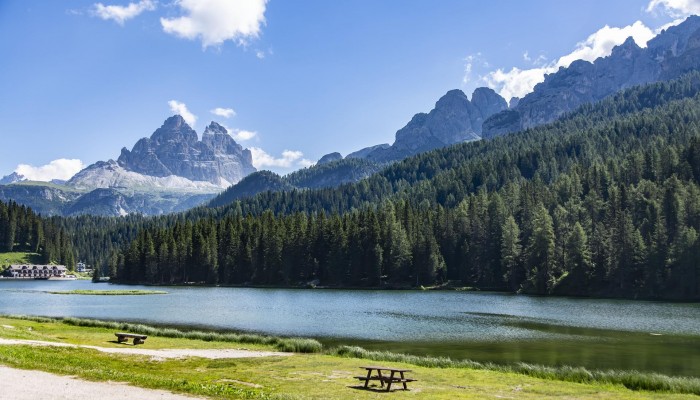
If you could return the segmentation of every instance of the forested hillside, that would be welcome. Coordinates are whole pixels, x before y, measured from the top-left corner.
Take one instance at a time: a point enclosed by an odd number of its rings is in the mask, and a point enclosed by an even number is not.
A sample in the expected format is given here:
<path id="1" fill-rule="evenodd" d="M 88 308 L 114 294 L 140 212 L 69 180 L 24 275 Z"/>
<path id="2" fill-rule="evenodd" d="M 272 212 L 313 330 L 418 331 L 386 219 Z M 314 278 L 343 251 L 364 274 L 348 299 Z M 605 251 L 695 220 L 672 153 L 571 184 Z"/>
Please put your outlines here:
<path id="1" fill-rule="evenodd" d="M 678 80 L 630 89 L 596 104 L 586 106 L 555 123 L 493 140 L 458 145 L 406 159 L 363 181 L 331 189 L 263 193 L 215 210 L 197 209 L 184 216 L 164 217 L 148 224 L 121 254 L 114 253 L 111 263 L 120 281 L 162 283 L 200 281 L 212 283 L 239 283 L 294 285 L 318 279 L 322 285 L 377 287 L 388 285 L 433 285 L 451 280 L 465 286 L 546 294 L 693 299 L 700 298 L 700 96 L 700 74 L 693 73 Z"/>
<path id="2" fill-rule="evenodd" d="M 363 159 L 349 158 L 316 165 L 296 171 L 284 176 L 280 176 L 270 171 L 260 171 L 249 175 L 235 185 L 230 187 L 209 202 L 209 207 L 217 207 L 229 204 L 234 201 L 254 196 L 264 192 L 275 192 L 310 189 L 333 188 L 345 184 L 353 183 L 365 178 L 383 169 L 386 164 L 382 164 Z"/>
<path id="3" fill-rule="evenodd" d="M 64 229 L 57 227 L 52 223 L 43 219 L 27 207 L 13 202 L 6 203 L 0 202 L 0 252 L 17 252 L 38 253 L 42 263 L 58 263 L 72 268 L 75 264 L 75 258 L 72 245 L 72 240 Z"/>

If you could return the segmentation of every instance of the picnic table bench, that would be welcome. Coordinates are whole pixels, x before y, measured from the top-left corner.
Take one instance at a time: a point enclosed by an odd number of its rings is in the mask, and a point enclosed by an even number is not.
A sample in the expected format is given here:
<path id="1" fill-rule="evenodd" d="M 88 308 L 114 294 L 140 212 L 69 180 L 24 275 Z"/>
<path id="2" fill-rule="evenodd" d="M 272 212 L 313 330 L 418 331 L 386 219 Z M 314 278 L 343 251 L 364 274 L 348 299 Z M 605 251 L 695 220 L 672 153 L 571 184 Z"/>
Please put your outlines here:
<path id="1" fill-rule="evenodd" d="M 115 333 L 115 336 L 117 336 L 117 341 L 120 343 L 124 342 L 128 342 L 128 338 L 133 338 L 133 343 L 134 345 L 143 344 L 147 338 L 147 337 L 148 336 L 139 334 L 123 333 Z"/>
<path id="2" fill-rule="evenodd" d="M 407 382 L 413 382 L 417 379 L 406 378 L 404 374 L 412 371 L 409 369 L 403 369 L 380 366 L 364 366 L 359 367 L 366 370 L 367 372 L 366 376 L 356 376 L 355 378 L 365 382 L 363 387 L 367 388 L 371 380 L 378 380 L 383 388 L 386 382 L 386 391 L 390 391 L 392 383 L 402 383 L 404 390 L 408 390 L 407 386 Z M 375 375 L 371 375 L 373 371 L 377 371 Z M 399 376 L 395 376 L 398 372 Z"/>

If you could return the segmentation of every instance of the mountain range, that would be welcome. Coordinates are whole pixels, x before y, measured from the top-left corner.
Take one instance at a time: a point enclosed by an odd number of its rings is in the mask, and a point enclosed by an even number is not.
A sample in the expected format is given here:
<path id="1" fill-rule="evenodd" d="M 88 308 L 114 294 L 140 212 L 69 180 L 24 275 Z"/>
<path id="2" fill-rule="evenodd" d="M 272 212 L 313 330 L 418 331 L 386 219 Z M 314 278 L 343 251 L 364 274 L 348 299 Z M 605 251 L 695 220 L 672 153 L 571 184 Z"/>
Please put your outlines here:
<path id="1" fill-rule="evenodd" d="M 28 205 L 42 214 L 55 215 L 75 215 L 86 214 L 109 215 L 123 215 L 134 213 L 153 215 L 185 210 L 209 200 L 222 190 L 256 170 L 252 163 L 252 153 L 247 149 L 243 149 L 228 133 L 226 128 L 213 121 L 205 130 L 200 141 L 197 134 L 179 114 L 167 119 L 150 137 L 140 139 L 131 150 L 123 148 L 117 160 L 99 161 L 81 170 L 68 181 L 49 184 L 34 182 L 26 182 L 26 178 L 16 173 L 3 178 L 0 193 L 0 200 L 11 200 Z"/>
<path id="2" fill-rule="evenodd" d="M 495 114 L 484 122 L 482 136 L 488 138 L 529 128 L 553 121 L 583 104 L 595 102 L 623 89 L 637 85 L 676 78 L 685 73 L 697 69 L 700 65 L 700 16 L 691 16 L 678 26 L 673 26 L 662 32 L 648 42 L 645 48 L 639 47 L 631 36 L 622 44 L 614 48 L 610 56 L 596 59 L 593 63 L 582 60 L 575 61 L 567 68 L 561 68 L 555 73 L 546 75 L 544 82 L 537 84 L 532 92 L 520 99 L 514 107 Z"/>
<path id="3" fill-rule="evenodd" d="M 250 151 L 237 144 L 224 127 L 213 121 L 205 130 L 200 141 L 196 132 L 178 115 L 169 118 L 150 137 L 139 140 L 131 150 L 124 148 L 117 160 L 100 161 L 87 167 L 65 183 L 43 184 L 22 182 L 23 177 L 13 174 L 0 180 L 0 200 L 12 200 L 31 206 L 41 213 L 71 215 L 90 213 L 105 215 L 121 215 L 131 213 L 156 214 L 178 211 L 206 202 L 228 187 L 226 191 L 211 201 L 209 205 L 218 205 L 266 191 L 283 191 L 332 187 L 366 178 L 393 163 L 414 155 L 459 143 L 489 138 L 538 126 L 558 119 L 582 105 L 599 101 L 623 89 L 642 84 L 672 79 L 700 67 L 700 17 L 692 16 L 682 23 L 660 33 L 643 48 L 639 47 L 631 37 L 615 48 L 610 55 L 591 62 L 580 60 L 547 76 L 532 92 L 521 99 L 511 99 L 510 104 L 490 88 L 475 89 L 470 98 L 459 89 L 449 91 L 438 100 L 430 112 L 417 114 L 402 128 L 396 132 L 394 143 L 371 146 L 351 153 L 344 157 L 336 151 L 323 156 L 316 165 L 282 177 L 270 172 L 255 172 Z"/>

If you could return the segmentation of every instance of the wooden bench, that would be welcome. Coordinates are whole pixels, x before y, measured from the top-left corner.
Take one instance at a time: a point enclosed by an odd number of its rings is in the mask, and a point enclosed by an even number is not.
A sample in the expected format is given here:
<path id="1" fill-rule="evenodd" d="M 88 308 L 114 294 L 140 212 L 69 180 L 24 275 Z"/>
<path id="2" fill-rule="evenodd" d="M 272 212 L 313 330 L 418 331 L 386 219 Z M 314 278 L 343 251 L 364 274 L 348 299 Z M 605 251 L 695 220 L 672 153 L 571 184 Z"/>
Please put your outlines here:
<path id="1" fill-rule="evenodd" d="M 115 336 L 117 336 L 117 341 L 120 343 L 124 342 L 128 342 L 128 338 L 133 338 L 133 343 L 134 345 L 143 344 L 147 338 L 147 336 L 145 335 L 126 333 L 115 333 Z"/>
<path id="2" fill-rule="evenodd" d="M 363 387 L 368 388 L 369 382 L 373 380 L 378 380 L 382 388 L 386 382 L 386 391 L 390 391 L 392 383 L 402 383 L 404 390 L 408 390 L 407 383 L 416 381 L 416 379 L 406 378 L 404 374 L 412 371 L 409 369 L 401 369 L 389 367 L 377 366 L 364 366 L 359 368 L 367 370 L 366 376 L 356 376 L 355 378 L 365 382 Z M 372 371 L 376 371 L 376 375 L 372 375 Z M 397 372 L 400 376 L 394 376 Z"/>

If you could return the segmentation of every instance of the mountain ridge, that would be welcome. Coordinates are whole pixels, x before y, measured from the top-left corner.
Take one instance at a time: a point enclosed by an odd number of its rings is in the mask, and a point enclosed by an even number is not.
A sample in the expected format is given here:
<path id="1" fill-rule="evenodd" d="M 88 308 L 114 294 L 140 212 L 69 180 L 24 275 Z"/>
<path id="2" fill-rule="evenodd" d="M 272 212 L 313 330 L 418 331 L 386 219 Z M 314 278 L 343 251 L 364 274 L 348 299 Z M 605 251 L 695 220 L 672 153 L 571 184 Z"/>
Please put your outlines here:
<path id="1" fill-rule="evenodd" d="M 644 48 L 639 47 L 631 36 L 620 45 L 615 46 L 609 56 L 596 59 L 592 62 L 577 60 L 553 73 L 545 75 L 544 81 L 536 85 L 532 92 L 517 101 L 515 106 L 493 115 L 484 122 L 482 137 L 489 138 L 530 128 L 553 121 L 565 114 L 584 104 L 598 101 L 620 90 L 642 84 L 673 79 L 700 66 L 700 16 L 691 16 L 678 25 L 670 27 L 650 40 Z"/>

